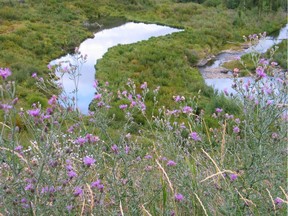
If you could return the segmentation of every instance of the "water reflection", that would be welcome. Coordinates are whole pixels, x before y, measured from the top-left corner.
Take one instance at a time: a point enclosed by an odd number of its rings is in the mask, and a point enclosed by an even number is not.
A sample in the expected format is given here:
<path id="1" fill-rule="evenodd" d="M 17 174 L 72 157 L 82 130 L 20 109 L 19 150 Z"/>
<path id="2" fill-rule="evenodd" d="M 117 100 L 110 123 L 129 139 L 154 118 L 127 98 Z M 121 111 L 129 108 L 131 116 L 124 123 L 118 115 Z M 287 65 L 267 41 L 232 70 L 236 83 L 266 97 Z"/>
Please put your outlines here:
<path id="1" fill-rule="evenodd" d="M 217 60 L 210 66 L 208 66 L 201 70 L 206 70 L 210 68 L 214 68 L 221 67 L 222 64 L 226 62 L 233 60 L 237 57 L 239 57 L 245 54 L 253 52 L 265 53 L 269 49 L 278 44 L 282 42 L 282 40 L 287 40 L 288 38 L 288 24 L 280 30 L 278 37 L 272 38 L 274 37 L 268 37 L 265 39 L 261 39 L 257 45 L 253 46 L 246 50 L 240 52 L 230 53 L 222 53 L 217 56 Z M 213 78 L 209 79 L 205 79 L 206 84 L 213 87 L 220 92 L 226 90 L 230 93 L 235 93 L 235 92 L 232 88 L 233 79 L 231 78 Z M 252 78 L 244 77 L 246 78 L 240 78 L 246 81 L 247 80 Z"/>
<path id="2" fill-rule="evenodd" d="M 101 31 L 94 34 L 94 38 L 90 38 L 81 43 L 79 50 L 83 55 L 88 55 L 86 63 L 82 66 L 81 73 L 82 74 L 79 79 L 78 103 L 78 107 L 82 113 L 88 113 L 88 104 L 92 101 L 94 94 L 93 83 L 95 79 L 95 70 L 94 66 L 97 60 L 101 58 L 107 51 L 110 48 L 119 44 L 129 44 L 148 39 L 151 37 L 163 36 L 174 32 L 178 32 L 182 30 L 154 24 L 150 24 L 138 23 L 129 22 L 121 26 L 114 28 Z M 67 93 L 73 91 L 75 87 L 73 81 L 67 76 L 63 76 L 63 84 L 64 88 Z M 69 55 L 53 61 L 52 60 L 51 64 L 56 64 L 62 61 L 66 61 L 68 60 L 73 62 L 73 58 Z"/>

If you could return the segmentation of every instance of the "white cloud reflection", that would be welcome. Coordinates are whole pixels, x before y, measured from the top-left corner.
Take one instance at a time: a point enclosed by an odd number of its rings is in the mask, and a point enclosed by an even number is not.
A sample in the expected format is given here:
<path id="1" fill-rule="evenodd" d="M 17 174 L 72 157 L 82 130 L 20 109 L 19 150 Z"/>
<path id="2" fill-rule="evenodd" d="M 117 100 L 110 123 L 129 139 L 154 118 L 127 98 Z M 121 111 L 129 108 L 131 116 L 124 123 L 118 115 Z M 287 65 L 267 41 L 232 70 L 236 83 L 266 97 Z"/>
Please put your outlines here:
<path id="1" fill-rule="evenodd" d="M 119 44 L 129 44 L 137 42 L 142 40 L 146 40 L 153 37 L 161 36 L 177 32 L 182 30 L 154 24 L 150 24 L 138 23 L 129 22 L 121 26 L 110 29 L 104 30 L 95 34 L 93 39 L 90 38 L 82 42 L 79 48 L 80 53 L 88 56 L 86 63 L 82 66 L 81 75 L 79 79 L 78 103 L 78 107 L 82 113 L 87 114 L 88 110 L 88 105 L 92 101 L 95 91 L 94 93 L 93 83 L 95 79 L 95 70 L 94 66 L 97 60 L 101 58 L 107 51 L 110 48 Z M 70 80 L 68 76 L 63 76 L 63 85 L 66 92 L 72 92 L 74 89 L 74 84 L 72 80 Z M 55 64 L 61 61 L 67 60 L 71 60 L 73 58 L 69 55 L 60 58 L 55 60 L 50 63 Z"/>

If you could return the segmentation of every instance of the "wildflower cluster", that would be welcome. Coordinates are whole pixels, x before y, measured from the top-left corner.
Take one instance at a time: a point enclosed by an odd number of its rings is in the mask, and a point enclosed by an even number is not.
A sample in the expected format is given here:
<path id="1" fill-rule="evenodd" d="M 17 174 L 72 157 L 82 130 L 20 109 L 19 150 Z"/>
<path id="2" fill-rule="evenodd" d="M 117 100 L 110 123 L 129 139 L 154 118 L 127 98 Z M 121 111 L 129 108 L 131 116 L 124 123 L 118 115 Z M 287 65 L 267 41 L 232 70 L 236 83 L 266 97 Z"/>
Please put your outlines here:
<path id="1" fill-rule="evenodd" d="M 223 107 L 216 107 L 208 122 L 204 111 L 199 108 L 197 100 L 200 95 L 191 98 L 177 94 L 171 100 L 171 107 L 167 108 L 158 104 L 159 87 L 150 91 L 148 82 L 137 84 L 128 79 L 127 85 L 116 92 L 111 92 L 109 83 L 94 81 L 95 95 L 88 115 L 83 115 L 71 106 L 72 102 L 67 99 L 65 104 L 64 96 L 51 94 L 46 107 L 36 102 L 27 110 L 16 106 L 18 99 L 15 93 L 15 84 L 7 79 L 12 73 L 9 69 L 0 69 L 2 87 L 0 108 L 3 120 L 1 125 L 0 150 L 0 158 L 3 162 L 0 166 L 0 213 L 19 214 L 108 215 L 121 214 L 142 215 L 143 212 L 158 215 L 184 215 L 188 213 L 196 215 L 210 215 L 218 211 L 228 215 L 262 213 L 277 214 L 284 213 L 287 208 L 287 192 L 283 189 L 285 185 L 285 168 L 287 132 L 287 73 L 271 73 L 270 68 L 278 64 L 264 59 L 258 59 L 255 77 L 247 81 L 236 79 L 233 86 L 237 93 L 231 99 L 243 112 L 236 116 L 230 113 Z M 45 89 L 46 80 L 41 81 L 37 74 L 32 74 L 37 83 Z M 17 120 L 19 116 L 25 127 L 19 128 Z M 154 102 L 152 106 L 147 106 L 147 98 Z M 69 67 L 64 71 L 76 70 Z"/>

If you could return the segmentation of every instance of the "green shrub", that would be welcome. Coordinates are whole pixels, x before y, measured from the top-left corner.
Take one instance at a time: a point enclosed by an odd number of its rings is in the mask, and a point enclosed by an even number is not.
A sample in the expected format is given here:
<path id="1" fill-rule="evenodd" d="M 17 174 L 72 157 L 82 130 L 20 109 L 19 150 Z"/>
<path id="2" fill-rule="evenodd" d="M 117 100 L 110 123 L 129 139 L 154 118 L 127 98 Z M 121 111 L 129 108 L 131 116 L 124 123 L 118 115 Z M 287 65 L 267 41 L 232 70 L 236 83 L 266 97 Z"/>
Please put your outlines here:
<path id="1" fill-rule="evenodd" d="M 28 95 L 26 101 L 27 99 L 27 103 L 31 106 L 33 104 L 38 104 L 38 103 L 40 104 L 42 108 L 46 108 L 48 104 L 46 96 L 43 96 L 45 95 L 35 93 L 35 94 Z"/>

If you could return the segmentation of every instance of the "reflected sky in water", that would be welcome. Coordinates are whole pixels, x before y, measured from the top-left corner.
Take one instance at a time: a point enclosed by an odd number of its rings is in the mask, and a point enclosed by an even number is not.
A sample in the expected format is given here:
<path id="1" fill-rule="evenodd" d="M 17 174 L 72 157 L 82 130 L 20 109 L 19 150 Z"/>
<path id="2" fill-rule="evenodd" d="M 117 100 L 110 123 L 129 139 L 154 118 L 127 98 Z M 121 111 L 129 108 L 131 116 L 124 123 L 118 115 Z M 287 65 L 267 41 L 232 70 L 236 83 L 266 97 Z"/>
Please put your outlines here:
<path id="1" fill-rule="evenodd" d="M 78 88 L 79 88 L 78 95 L 78 107 L 82 113 L 87 113 L 89 104 L 92 100 L 94 95 L 93 83 L 95 79 L 95 70 L 94 66 L 97 60 L 101 58 L 107 51 L 110 48 L 119 44 L 129 44 L 141 41 L 142 40 L 146 40 L 152 37 L 163 36 L 174 32 L 178 32 L 182 30 L 154 24 L 150 24 L 138 23 L 129 22 L 121 26 L 101 31 L 94 34 L 94 38 L 90 38 L 81 43 L 79 50 L 82 54 L 88 56 L 86 63 L 82 66 L 80 78 Z M 63 85 L 66 92 L 72 92 L 74 89 L 74 84 L 72 80 L 70 80 L 68 76 L 63 76 Z M 68 55 L 53 61 L 49 64 L 55 64 L 60 62 L 69 60 L 73 62 L 72 56 Z"/>
<path id="2" fill-rule="evenodd" d="M 220 58 L 216 60 L 212 65 L 207 67 L 212 68 L 218 67 L 225 62 L 229 61 L 227 59 L 226 61 L 227 56 L 234 56 L 232 55 L 240 56 L 254 51 L 255 52 L 264 53 L 269 49 L 278 44 L 283 40 L 287 40 L 288 38 L 288 24 L 280 30 L 278 37 L 274 38 L 270 37 L 267 37 L 266 40 L 260 40 L 258 44 L 242 52 L 232 54 L 228 53 L 221 54 L 217 57 Z M 213 79 L 205 79 L 206 84 L 221 92 L 225 89 L 230 93 L 234 93 L 236 92 L 232 89 L 233 79 L 231 78 L 215 78 Z M 245 81 L 252 78 L 244 77 L 246 78 L 241 78 Z"/>
<path id="3" fill-rule="evenodd" d="M 286 39 L 287 41 L 288 37 L 288 24 L 280 30 L 278 37 L 274 38 L 275 37 L 266 37 L 265 39 L 261 39 L 257 45 L 252 47 L 248 49 L 247 49 L 246 53 L 248 53 L 252 51 L 257 51 L 255 52 L 263 53 L 267 52 L 267 50 L 278 44 L 283 40 Z"/>

